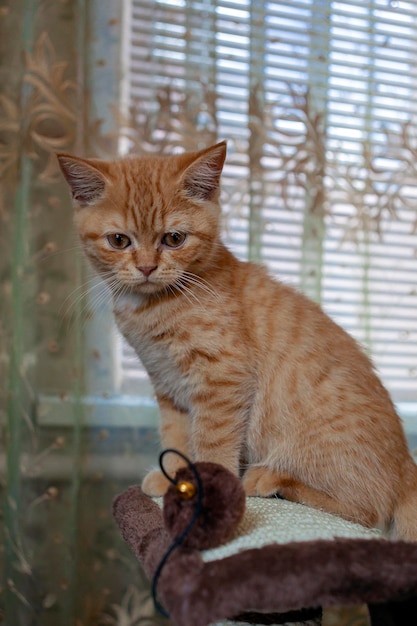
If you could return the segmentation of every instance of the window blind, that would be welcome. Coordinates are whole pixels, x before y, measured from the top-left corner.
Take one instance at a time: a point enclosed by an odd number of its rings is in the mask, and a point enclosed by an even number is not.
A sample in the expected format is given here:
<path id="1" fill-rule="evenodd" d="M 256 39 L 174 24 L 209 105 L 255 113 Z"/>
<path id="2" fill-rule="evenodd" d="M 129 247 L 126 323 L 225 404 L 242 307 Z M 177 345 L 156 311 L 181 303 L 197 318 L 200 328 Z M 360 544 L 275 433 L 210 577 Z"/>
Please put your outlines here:
<path id="1" fill-rule="evenodd" d="M 371 355 L 379 373 L 396 402 L 417 402 L 417 141 L 415 124 L 417 117 L 417 1 L 385 0 L 339 2 L 327 0 L 262 1 L 258 0 L 131 0 L 127 32 L 128 69 L 126 94 L 130 119 L 124 131 L 124 149 L 138 153 L 143 151 L 159 153 L 202 148 L 222 139 L 228 139 L 228 157 L 223 175 L 224 240 L 239 257 L 265 263 L 278 278 L 298 288 L 320 303 L 330 316 L 354 335 Z M 123 346 L 123 390 L 134 393 L 147 388 L 146 378 L 130 348 Z"/>

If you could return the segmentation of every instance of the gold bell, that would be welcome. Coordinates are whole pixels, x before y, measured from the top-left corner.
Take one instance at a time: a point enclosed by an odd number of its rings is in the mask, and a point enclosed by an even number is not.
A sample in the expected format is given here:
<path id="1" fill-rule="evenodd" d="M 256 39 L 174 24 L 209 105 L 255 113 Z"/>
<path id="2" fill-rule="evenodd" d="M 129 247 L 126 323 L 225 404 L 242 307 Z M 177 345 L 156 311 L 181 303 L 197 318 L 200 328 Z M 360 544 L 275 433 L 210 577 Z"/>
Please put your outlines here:
<path id="1" fill-rule="evenodd" d="M 188 481 L 179 481 L 176 486 L 176 488 L 181 498 L 185 500 L 189 500 L 189 499 L 193 498 L 196 492 L 196 488 L 194 484 L 192 482 Z"/>

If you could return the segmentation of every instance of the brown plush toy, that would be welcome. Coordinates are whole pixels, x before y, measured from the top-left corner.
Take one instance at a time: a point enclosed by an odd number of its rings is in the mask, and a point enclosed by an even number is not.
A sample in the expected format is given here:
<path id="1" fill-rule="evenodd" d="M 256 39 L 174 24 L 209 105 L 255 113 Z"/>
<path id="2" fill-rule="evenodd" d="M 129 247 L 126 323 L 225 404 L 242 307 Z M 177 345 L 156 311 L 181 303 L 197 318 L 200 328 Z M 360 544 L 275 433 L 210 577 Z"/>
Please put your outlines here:
<path id="1" fill-rule="evenodd" d="M 189 531 L 181 542 L 181 546 L 203 550 L 213 548 L 227 542 L 231 537 L 244 514 L 246 500 L 244 491 L 241 481 L 227 469 L 218 464 L 203 462 L 194 465 L 202 485 L 201 504 L 197 509 L 199 487 L 195 473 L 190 466 L 179 469 L 175 477 L 175 481 L 169 488 L 163 499 L 163 516 L 165 527 L 173 539 L 179 537 L 186 529 L 195 514 L 195 520 Z"/>
<path id="2" fill-rule="evenodd" d="M 343 605 L 368 604 L 371 626 L 417 626 L 417 545 L 399 541 L 388 541 L 368 530 L 330 515 L 278 499 L 246 498 L 239 479 L 221 466 L 213 463 L 188 463 L 187 467 L 180 469 L 164 497 L 162 511 L 159 503 L 145 495 L 137 485 L 117 496 L 113 504 L 113 514 L 123 536 L 153 583 L 153 588 L 175 626 L 205 626 L 227 618 L 255 624 L 277 624 L 301 622 L 320 624 L 321 608 Z M 283 524 L 284 533 L 277 527 L 271 539 L 270 528 L 263 523 L 268 515 Z M 324 537 L 312 538 L 311 529 L 313 522 L 324 530 Z M 292 533 L 297 533 L 297 540 L 291 540 Z"/>

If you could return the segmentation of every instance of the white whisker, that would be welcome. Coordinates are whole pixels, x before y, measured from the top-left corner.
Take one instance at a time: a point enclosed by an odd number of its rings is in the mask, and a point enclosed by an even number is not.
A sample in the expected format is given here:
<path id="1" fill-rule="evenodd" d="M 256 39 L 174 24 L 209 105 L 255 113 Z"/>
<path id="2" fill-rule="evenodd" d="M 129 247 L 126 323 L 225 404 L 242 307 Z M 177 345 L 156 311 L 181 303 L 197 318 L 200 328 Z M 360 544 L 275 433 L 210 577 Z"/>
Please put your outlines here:
<path id="1" fill-rule="evenodd" d="M 197 302 L 197 304 L 201 305 L 200 301 L 199 301 L 197 296 L 194 294 L 192 290 L 182 283 L 180 279 L 179 278 L 176 282 L 171 285 L 170 284 L 170 288 L 174 288 L 182 294 L 192 307 L 193 305 L 194 307 L 195 302 Z M 194 301 L 189 297 L 191 296 L 194 300 Z"/>
<path id="2" fill-rule="evenodd" d="M 66 320 L 66 325 L 67 331 L 76 317 L 83 320 L 82 327 L 83 329 L 89 317 L 88 312 L 92 310 L 97 311 L 109 298 L 109 288 L 112 283 L 117 284 L 117 279 L 113 277 L 110 282 L 103 282 L 98 277 L 94 276 L 75 288 L 65 299 L 61 305 L 58 313 L 62 324 Z M 107 281 L 112 277 L 112 273 L 108 272 L 106 276 Z"/>
<path id="3" fill-rule="evenodd" d="M 61 304 L 57 314 L 60 315 L 63 313 L 63 309 L 69 304 L 69 308 L 72 308 L 77 302 L 83 298 L 90 292 L 97 287 L 102 286 L 102 282 L 98 281 L 97 277 L 92 277 L 83 283 L 74 288 L 68 296 L 64 300 Z M 74 297 L 75 301 L 71 301 Z"/>
<path id="4" fill-rule="evenodd" d="M 204 279 L 195 274 L 188 272 L 184 272 L 182 275 L 180 280 L 200 288 L 209 295 L 213 297 L 217 302 L 221 302 L 221 299 L 218 293 L 214 290 L 211 287 Z"/>
<path id="5" fill-rule="evenodd" d="M 116 279 L 112 285 L 113 298 L 116 308 L 118 304 L 126 295 L 132 294 L 132 287 L 126 284 L 121 284 Z"/>
<path id="6" fill-rule="evenodd" d="M 54 244 L 50 245 L 51 249 L 48 249 L 48 244 L 43 248 L 34 253 L 32 257 L 31 256 L 31 261 L 35 263 L 42 263 L 53 260 L 54 258 L 68 253 L 72 253 L 72 257 L 75 250 L 78 253 L 80 257 L 83 256 L 82 247 L 80 243 L 73 246 L 60 249 L 60 248 L 55 249 Z"/>

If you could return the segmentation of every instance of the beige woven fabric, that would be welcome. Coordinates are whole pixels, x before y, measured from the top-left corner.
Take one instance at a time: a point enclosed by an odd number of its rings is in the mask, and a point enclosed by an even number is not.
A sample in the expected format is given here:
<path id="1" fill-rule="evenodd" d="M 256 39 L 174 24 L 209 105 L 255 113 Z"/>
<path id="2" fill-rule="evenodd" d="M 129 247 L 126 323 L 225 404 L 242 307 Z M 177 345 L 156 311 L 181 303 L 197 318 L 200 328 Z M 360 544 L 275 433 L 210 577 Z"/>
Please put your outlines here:
<path id="1" fill-rule="evenodd" d="M 299 504 L 276 498 L 248 497 L 246 501 L 246 510 L 243 518 L 232 540 L 222 546 L 201 552 L 205 562 L 221 559 L 240 551 L 252 548 L 258 548 L 273 543 L 278 543 L 282 544 L 295 541 L 310 541 L 320 539 L 332 539 L 336 537 L 355 538 L 381 538 L 382 533 L 375 529 L 368 529 L 358 524 L 348 522 L 339 517 Z"/>

